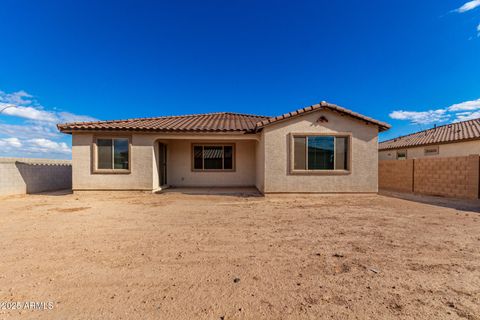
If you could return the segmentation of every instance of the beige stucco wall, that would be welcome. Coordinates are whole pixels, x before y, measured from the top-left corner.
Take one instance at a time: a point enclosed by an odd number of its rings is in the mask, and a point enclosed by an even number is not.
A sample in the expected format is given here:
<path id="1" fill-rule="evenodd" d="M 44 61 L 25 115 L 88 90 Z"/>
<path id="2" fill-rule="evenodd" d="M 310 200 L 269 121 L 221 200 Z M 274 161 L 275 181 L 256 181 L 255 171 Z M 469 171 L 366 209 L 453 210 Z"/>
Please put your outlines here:
<path id="1" fill-rule="evenodd" d="M 264 192 L 265 178 L 265 156 L 264 151 L 265 153 L 265 146 L 264 141 L 263 132 L 260 136 L 259 142 L 258 140 L 255 145 L 256 161 L 256 165 L 255 170 L 256 168 L 255 179 L 255 185 L 257 189 L 261 192 Z"/>
<path id="2" fill-rule="evenodd" d="M 190 135 L 168 134 L 131 134 L 131 169 L 129 174 L 92 173 L 92 145 L 94 136 L 90 133 L 72 134 L 73 190 L 153 190 L 159 187 L 158 170 L 158 141 L 167 144 L 167 184 L 173 186 L 255 186 L 255 145 L 259 135 Z M 215 142 L 236 143 L 236 172 L 191 172 L 191 146 L 193 142 L 197 143 L 206 142 Z M 110 136 L 106 132 L 103 136 Z M 116 133 L 120 136 L 126 135 Z"/>
<path id="3" fill-rule="evenodd" d="M 118 174 L 92 173 L 92 152 L 93 134 L 73 134 L 72 139 L 72 156 L 73 178 L 73 190 L 153 190 L 153 141 L 151 136 L 136 134 L 132 136 L 131 156 L 131 173 L 127 174 Z"/>
<path id="4" fill-rule="evenodd" d="M 263 132 L 265 165 L 265 182 L 264 193 L 280 192 L 378 192 L 378 157 L 377 153 L 378 143 L 378 127 L 352 118 L 348 116 L 343 116 L 330 111 L 323 110 L 311 113 L 266 127 Z M 296 175 L 289 172 L 289 159 L 290 133 L 337 133 L 339 132 L 350 132 L 352 137 L 351 173 L 346 175 Z M 329 122 L 317 123 L 318 119 L 323 114 Z"/>
<path id="5" fill-rule="evenodd" d="M 385 151 L 379 151 L 378 154 L 379 160 L 396 160 L 396 150 L 389 150 Z"/>
<path id="6" fill-rule="evenodd" d="M 473 154 L 480 154 L 480 140 L 473 141 L 461 142 L 456 143 L 446 144 L 439 144 L 439 155 L 431 155 L 425 156 L 424 152 L 425 146 L 412 148 L 407 148 L 407 159 L 424 158 L 452 157 L 459 156 L 467 156 Z M 379 151 L 379 160 L 396 160 L 396 150 L 387 150 L 385 151 Z"/>
<path id="7" fill-rule="evenodd" d="M 396 160 L 396 150 L 388 150 L 386 151 L 380 151 L 378 152 L 379 158 L 379 160 Z"/>

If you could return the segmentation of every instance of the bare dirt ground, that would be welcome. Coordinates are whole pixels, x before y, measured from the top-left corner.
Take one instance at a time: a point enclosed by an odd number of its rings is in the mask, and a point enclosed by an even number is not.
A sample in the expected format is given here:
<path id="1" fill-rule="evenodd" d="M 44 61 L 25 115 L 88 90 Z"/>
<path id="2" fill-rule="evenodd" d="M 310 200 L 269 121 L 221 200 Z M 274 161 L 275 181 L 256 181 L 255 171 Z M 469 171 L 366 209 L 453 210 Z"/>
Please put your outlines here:
<path id="1" fill-rule="evenodd" d="M 0 310 L 0 319 L 331 319 L 480 319 L 480 219 L 478 203 L 434 199 L 433 205 L 381 195 L 270 196 L 266 198 L 251 196 L 117 193 L 74 195 L 30 195 L 0 199 L 0 301 L 54 301 L 53 310 Z"/>

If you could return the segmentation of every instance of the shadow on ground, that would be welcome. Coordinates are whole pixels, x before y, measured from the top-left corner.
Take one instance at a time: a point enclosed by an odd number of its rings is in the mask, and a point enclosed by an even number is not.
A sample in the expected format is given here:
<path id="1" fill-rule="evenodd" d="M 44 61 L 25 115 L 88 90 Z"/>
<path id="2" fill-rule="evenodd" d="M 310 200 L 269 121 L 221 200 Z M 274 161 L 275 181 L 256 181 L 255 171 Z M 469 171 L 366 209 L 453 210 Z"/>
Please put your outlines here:
<path id="1" fill-rule="evenodd" d="M 432 205 L 450 208 L 463 211 L 468 211 L 480 213 L 480 200 L 470 200 L 464 199 L 446 198 L 442 197 L 421 195 L 402 193 L 386 191 L 380 191 L 379 195 L 396 198 L 402 199 L 404 200 L 422 203 Z"/>
<path id="2" fill-rule="evenodd" d="M 63 196 L 73 194 L 73 193 L 72 189 L 65 189 L 61 190 L 49 191 L 32 193 L 29 195 L 36 196 L 34 195 L 51 196 Z"/>

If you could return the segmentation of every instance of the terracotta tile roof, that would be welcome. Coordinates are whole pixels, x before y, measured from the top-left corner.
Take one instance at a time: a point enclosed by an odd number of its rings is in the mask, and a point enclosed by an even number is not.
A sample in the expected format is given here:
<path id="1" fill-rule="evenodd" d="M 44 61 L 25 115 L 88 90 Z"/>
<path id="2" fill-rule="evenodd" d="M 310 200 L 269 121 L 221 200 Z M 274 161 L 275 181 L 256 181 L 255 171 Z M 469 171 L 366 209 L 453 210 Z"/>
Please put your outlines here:
<path id="1" fill-rule="evenodd" d="M 380 131 L 386 130 L 391 127 L 387 124 L 362 115 L 341 107 L 324 102 L 319 104 L 294 111 L 280 116 L 274 117 L 226 112 L 201 114 L 174 116 L 168 116 L 149 118 L 142 118 L 122 120 L 87 122 L 82 122 L 59 124 L 57 126 L 60 131 L 66 133 L 70 133 L 74 131 L 113 131 L 117 130 L 126 131 L 174 132 L 241 132 L 245 133 L 258 132 L 264 127 L 273 123 L 306 113 L 319 110 L 326 109 L 345 114 L 352 117 L 378 126 Z"/>
<path id="2" fill-rule="evenodd" d="M 56 125 L 61 132 L 70 132 L 80 130 L 115 130 L 138 131 L 171 132 L 248 132 L 253 130 L 258 122 L 269 117 L 254 115 L 224 112 L 213 113 L 189 115 L 156 117 L 152 118 L 142 118 L 122 120 L 90 122 L 83 122 L 62 124 Z"/>
<path id="3" fill-rule="evenodd" d="M 457 142 L 468 140 L 480 139 L 480 118 L 466 121 L 449 124 L 403 136 L 382 142 L 379 145 L 379 150 L 384 150 L 404 148 L 409 147 Z"/>
<path id="4" fill-rule="evenodd" d="M 299 116 L 305 113 L 323 109 L 338 112 L 352 117 L 378 126 L 380 131 L 384 131 L 389 129 L 390 125 L 386 123 L 378 121 L 374 119 L 360 114 L 352 111 L 348 109 L 332 104 L 323 101 L 321 103 L 307 107 L 275 117 L 270 118 L 259 122 L 256 128 L 261 128 L 270 124 L 287 119 L 294 117 Z"/>

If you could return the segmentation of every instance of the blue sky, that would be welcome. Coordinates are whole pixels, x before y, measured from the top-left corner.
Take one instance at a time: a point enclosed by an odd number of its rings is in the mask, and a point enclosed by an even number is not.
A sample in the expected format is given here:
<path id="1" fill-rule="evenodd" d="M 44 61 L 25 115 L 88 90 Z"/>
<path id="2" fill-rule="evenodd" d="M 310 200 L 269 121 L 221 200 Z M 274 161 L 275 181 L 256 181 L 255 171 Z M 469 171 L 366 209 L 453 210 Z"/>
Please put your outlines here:
<path id="1" fill-rule="evenodd" d="M 13 106 L 0 114 L 0 156 L 16 156 L 70 158 L 70 136 L 59 134 L 54 127 L 57 122 L 98 119 L 111 119 L 225 111 L 277 115 L 325 100 L 392 124 L 393 128 L 380 136 L 382 140 L 448 122 L 480 116 L 480 0 L 366 1 L 248 1 L 37 1 L 3 0 L 0 12 L 0 106 Z"/>

